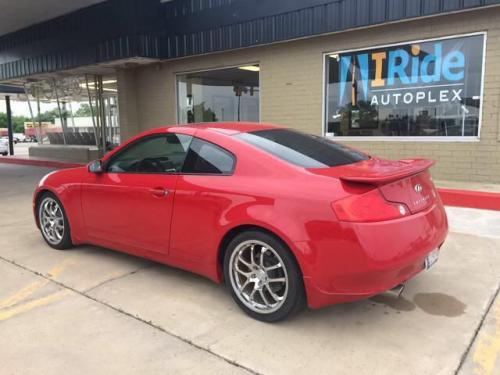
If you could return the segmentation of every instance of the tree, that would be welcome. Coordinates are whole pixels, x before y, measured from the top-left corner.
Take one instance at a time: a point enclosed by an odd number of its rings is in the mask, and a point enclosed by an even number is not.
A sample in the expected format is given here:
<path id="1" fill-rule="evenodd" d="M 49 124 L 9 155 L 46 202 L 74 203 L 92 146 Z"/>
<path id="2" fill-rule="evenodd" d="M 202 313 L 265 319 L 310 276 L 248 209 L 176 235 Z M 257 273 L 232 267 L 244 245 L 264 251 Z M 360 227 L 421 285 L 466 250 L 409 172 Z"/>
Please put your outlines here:
<path id="1" fill-rule="evenodd" d="M 57 108 L 51 110 L 41 113 L 40 112 L 40 116 L 35 116 L 35 121 L 40 122 L 38 121 L 45 122 L 49 122 L 53 123 L 55 122 L 55 118 L 59 118 L 59 112 Z"/>
<path id="2" fill-rule="evenodd" d="M 24 122 L 29 121 L 30 121 L 27 117 L 21 116 L 13 116 L 12 118 L 13 130 L 14 133 L 24 133 Z M 0 112 L 0 128 L 7 128 L 7 115 L 6 113 Z"/>
<path id="3" fill-rule="evenodd" d="M 12 122 L 13 120 L 13 125 L 14 133 L 24 133 L 24 123 L 27 122 L 31 122 L 31 119 L 28 118 L 24 116 L 13 116 Z"/>
<path id="4" fill-rule="evenodd" d="M 74 117 L 90 117 L 92 116 L 92 112 L 90 107 L 89 104 L 83 103 L 82 103 L 79 108 L 74 114 Z"/>
<path id="5" fill-rule="evenodd" d="M 7 117 L 6 113 L 0 112 L 0 128 L 7 128 Z"/>

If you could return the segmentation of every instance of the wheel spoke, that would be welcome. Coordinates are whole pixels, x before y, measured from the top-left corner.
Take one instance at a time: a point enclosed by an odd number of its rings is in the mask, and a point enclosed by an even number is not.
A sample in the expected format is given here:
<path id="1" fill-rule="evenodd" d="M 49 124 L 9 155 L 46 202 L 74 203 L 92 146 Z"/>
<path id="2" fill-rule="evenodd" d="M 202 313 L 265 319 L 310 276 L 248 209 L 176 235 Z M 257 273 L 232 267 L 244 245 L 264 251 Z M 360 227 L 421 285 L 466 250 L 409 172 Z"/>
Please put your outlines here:
<path id="1" fill-rule="evenodd" d="M 254 266 L 256 265 L 254 257 L 254 251 L 255 245 L 252 245 L 250 248 L 250 253 L 251 265 Z"/>
<path id="2" fill-rule="evenodd" d="M 248 278 L 251 273 L 252 272 L 248 272 L 242 271 L 236 264 L 235 267 L 236 272 Z"/>
<path id="3" fill-rule="evenodd" d="M 254 302 L 254 297 L 257 290 L 258 289 L 254 288 L 249 296 L 250 301 L 253 302 Z"/>
<path id="4" fill-rule="evenodd" d="M 268 284 L 265 285 L 265 286 L 271 296 L 274 300 L 278 302 L 282 300 L 283 298 L 284 297 L 280 297 L 274 293 Z"/>
<path id="5" fill-rule="evenodd" d="M 251 264 L 247 262 L 247 261 L 242 258 L 241 253 L 241 251 L 238 255 L 238 260 L 242 263 L 247 267 L 250 269 L 251 269 Z"/>
<path id="6" fill-rule="evenodd" d="M 278 263 L 272 266 L 266 267 L 264 268 L 266 272 L 269 271 L 271 271 L 282 267 L 282 264 L 280 263 Z"/>
<path id="7" fill-rule="evenodd" d="M 259 264 L 261 268 L 265 268 L 264 265 L 264 255 L 267 250 L 267 248 L 266 247 L 262 247 L 261 251 L 260 256 Z"/>
<path id="8" fill-rule="evenodd" d="M 247 287 L 250 282 L 250 279 L 247 279 L 244 284 L 240 287 L 241 292 L 243 292 L 246 287 Z"/>
<path id="9" fill-rule="evenodd" d="M 270 278 L 268 279 L 268 283 L 281 282 L 286 282 L 286 278 L 282 277 L 283 278 Z"/>
<path id="10" fill-rule="evenodd" d="M 271 305 L 268 300 L 264 293 L 264 292 L 261 288 L 259 291 L 262 299 L 265 304 L 265 305 L 269 307 Z"/>

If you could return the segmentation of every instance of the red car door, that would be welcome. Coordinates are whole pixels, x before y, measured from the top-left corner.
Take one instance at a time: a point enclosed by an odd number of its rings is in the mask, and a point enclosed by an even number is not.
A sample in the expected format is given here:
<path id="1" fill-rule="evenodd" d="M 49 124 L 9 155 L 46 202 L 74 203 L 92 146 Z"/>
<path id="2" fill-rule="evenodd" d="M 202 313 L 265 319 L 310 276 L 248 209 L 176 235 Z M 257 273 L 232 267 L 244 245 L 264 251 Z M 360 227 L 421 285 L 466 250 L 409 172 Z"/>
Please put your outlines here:
<path id="1" fill-rule="evenodd" d="M 102 173 L 89 173 L 82 186 L 82 207 L 87 236 L 90 242 L 104 246 L 115 248 L 140 255 L 147 255 L 147 252 L 162 253 L 166 254 L 169 250 L 170 228 L 177 176 L 182 167 L 191 139 L 188 135 L 170 133 L 166 134 L 150 136 L 135 142 L 113 156 L 105 165 Z"/>

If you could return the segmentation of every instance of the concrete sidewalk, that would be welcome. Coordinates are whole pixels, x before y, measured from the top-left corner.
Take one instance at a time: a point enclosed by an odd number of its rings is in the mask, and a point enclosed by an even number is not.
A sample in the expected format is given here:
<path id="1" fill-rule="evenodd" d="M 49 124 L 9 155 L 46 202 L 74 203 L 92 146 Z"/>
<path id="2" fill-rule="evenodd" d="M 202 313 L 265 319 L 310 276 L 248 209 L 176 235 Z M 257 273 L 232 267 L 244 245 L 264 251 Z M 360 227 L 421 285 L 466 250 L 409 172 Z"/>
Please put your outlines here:
<path id="1" fill-rule="evenodd" d="M 498 212 L 455 208 L 448 210 L 452 232 L 442 250 L 441 258 L 434 268 L 410 281 L 402 298 L 396 300 L 379 296 L 369 300 L 317 310 L 305 310 L 293 319 L 277 324 L 266 324 L 250 319 L 239 310 L 223 287 L 195 275 L 126 255 L 90 246 L 82 246 L 69 251 L 54 251 L 46 245 L 33 223 L 31 201 L 34 186 L 48 169 L 0 164 L 0 273 L 2 280 L 0 291 L 0 361 L 3 373 L 44 374 L 176 373 L 339 374 L 498 374 L 500 331 L 499 327 L 500 235 Z"/>

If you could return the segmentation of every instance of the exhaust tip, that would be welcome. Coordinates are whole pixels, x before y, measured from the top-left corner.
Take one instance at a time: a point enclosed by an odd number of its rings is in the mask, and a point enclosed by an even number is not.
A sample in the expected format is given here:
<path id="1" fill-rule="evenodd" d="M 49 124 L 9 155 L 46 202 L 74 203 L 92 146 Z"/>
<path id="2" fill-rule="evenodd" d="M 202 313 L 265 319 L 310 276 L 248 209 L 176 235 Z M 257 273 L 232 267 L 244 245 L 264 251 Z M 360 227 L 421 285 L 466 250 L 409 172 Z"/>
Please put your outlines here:
<path id="1" fill-rule="evenodd" d="M 405 288 L 405 284 L 400 284 L 391 289 L 386 292 L 385 293 L 395 298 L 399 298 L 403 292 Z"/>

